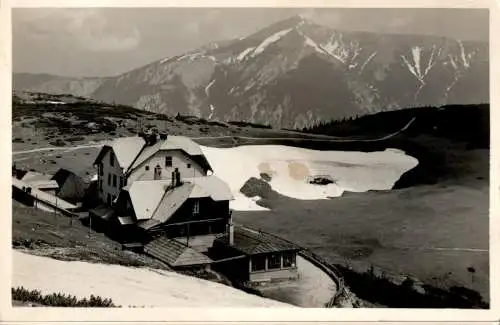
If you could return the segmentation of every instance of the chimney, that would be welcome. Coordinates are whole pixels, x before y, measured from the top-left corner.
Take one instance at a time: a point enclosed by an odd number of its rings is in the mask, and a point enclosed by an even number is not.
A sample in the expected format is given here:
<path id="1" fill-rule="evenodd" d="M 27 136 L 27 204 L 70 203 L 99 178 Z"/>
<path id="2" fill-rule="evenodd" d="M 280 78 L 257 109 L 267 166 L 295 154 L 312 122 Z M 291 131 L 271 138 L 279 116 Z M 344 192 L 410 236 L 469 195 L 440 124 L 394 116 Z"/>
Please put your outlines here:
<path id="1" fill-rule="evenodd" d="M 171 176 L 171 185 L 172 189 L 174 187 L 176 187 L 175 181 L 176 179 L 175 173 L 176 172 L 172 171 Z"/>
<path id="2" fill-rule="evenodd" d="M 175 186 L 180 186 L 181 184 L 181 175 L 178 169 L 179 168 L 175 168 Z"/>
<path id="3" fill-rule="evenodd" d="M 234 225 L 232 221 L 232 216 L 230 211 L 230 214 L 227 226 L 228 230 L 228 244 L 229 246 L 233 246 L 234 244 Z"/>
<path id="4" fill-rule="evenodd" d="M 159 133 L 160 139 L 162 140 L 166 140 L 168 136 L 168 134 L 163 132 L 161 133 Z"/>

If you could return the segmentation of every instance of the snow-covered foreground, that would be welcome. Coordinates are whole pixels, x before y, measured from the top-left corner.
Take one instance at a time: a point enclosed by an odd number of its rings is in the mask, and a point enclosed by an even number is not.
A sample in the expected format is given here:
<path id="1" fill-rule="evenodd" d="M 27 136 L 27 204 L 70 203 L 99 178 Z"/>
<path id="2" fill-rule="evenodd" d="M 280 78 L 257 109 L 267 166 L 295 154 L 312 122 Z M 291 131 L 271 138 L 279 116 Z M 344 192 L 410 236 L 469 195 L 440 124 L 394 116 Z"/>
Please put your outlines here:
<path id="1" fill-rule="evenodd" d="M 248 294 L 221 284 L 182 275 L 172 272 L 142 268 L 133 268 L 116 265 L 96 264 L 84 262 L 67 262 L 28 254 L 13 250 L 13 277 L 12 287 L 22 286 L 31 290 L 37 289 L 46 294 L 57 292 L 75 295 L 79 298 L 88 297 L 92 294 L 107 298 L 111 298 L 115 304 L 126 307 L 131 306 L 158 307 L 294 307 L 290 305 Z"/>
<path id="2" fill-rule="evenodd" d="M 239 192 L 244 183 L 252 177 L 260 178 L 260 173 L 265 173 L 272 177 L 269 183 L 274 190 L 283 195 L 297 199 L 310 200 L 341 196 L 344 191 L 361 192 L 372 190 L 390 190 L 402 174 L 418 165 L 418 160 L 397 149 L 389 149 L 378 152 L 332 151 L 321 151 L 278 145 L 255 145 L 230 148 L 216 148 L 201 146 L 202 150 L 213 168 L 215 174 L 229 185 L 236 199 L 231 204 L 231 208 L 235 210 L 263 210 L 255 202 L 257 198 L 248 198 Z M 314 185 L 307 182 L 309 177 L 320 176 L 330 176 L 336 182 L 326 185 Z"/>

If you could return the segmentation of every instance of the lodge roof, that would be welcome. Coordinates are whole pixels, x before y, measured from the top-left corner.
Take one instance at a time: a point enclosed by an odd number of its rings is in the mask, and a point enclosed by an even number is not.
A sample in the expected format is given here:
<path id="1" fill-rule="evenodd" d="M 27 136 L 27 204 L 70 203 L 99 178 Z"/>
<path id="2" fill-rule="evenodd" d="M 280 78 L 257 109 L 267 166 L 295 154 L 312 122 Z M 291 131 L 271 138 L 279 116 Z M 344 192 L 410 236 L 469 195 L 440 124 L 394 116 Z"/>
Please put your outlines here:
<path id="1" fill-rule="evenodd" d="M 160 222 L 164 222 L 168 220 L 187 199 L 192 198 L 200 198 L 209 197 L 216 201 L 232 200 L 233 196 L 227 184 L 217 177 L 213 176 L 208 176 L 192 178 L 185 178 L 182 185 L 175 187 L 171 187 L 171 180 L 158 180 L 136 181 L 125 187 L 123 190 L 128 192 L 134 209 L 137 220 L 141 220 L 154 219 Z"/>
<path id="2" fill-rule="evenodd" d="M 94 162 L 94 165 L 98 164 L 102 159 L 106 152 L 112 149 L 115 155 L 118 162 L 119 166 L 125 170 L 129 168 L 132 163 L 146 143 L 142 137 L 136 136 L 130 137 L 123 137 L 114 139 L 110 144 L 105 144 L 97 157 Z"/>
<path id="3" fill-rule="evenodd" d="M 189 247 L 183 243 L 177 240 L 164 237 L 160 237 L 150 242 L 144 246 L 144 252 L 162 261 L 172 267 L 210 264 L 212 261 L 209 257 Z"/>
<path id="4" fill-rule="evenodd" d="M 100 162 L 107 151 L 112 149 L 121 168 L 125 171 L 130 172 L 159 151 L 164 150 L 180 150 L 184 152 L 188 155 L 204 169 L 211 170 L 210 166 L 199 145 L 191 139 L 187 137 L 170 135 L 165 139 L 160 139 L 155 143 L 151 145 L 147 145 L 145 140 L 142 136 L 123 137 L 114 139 L 111 143 L 104 145 L 94 162 L 94 166 Z"/>
<path id="5" fill-rule="evenodd" d="M 300 246 L 271 234 L 264 233 L 252 230 L 242 227 L 235 227 L 234 232 L 234 243 L 232 247 L 246 255 L 252 255 L 285 251 L 297 251 L 301 249 Z M 227 234 L 215 240 L 226 245 L 227 245 L 228 241 Z"/>
<path id="6" fill-rule="evenodd" d="M 166 150 L 180 150 L 184 152 L 192 158 L 197 163 L 203 168 L 211 170 L 211 168 L 202 151 L 199 145 L 191 139 L 183 136 L 178 136 L 170 135 L 165 139 L 158 140 L 155 144 L 148 146 L 144 147 L 137 157 L 135 159 L 128 170 L 129 172 L 135 169 L 148 159 L 159 151 Z"/>

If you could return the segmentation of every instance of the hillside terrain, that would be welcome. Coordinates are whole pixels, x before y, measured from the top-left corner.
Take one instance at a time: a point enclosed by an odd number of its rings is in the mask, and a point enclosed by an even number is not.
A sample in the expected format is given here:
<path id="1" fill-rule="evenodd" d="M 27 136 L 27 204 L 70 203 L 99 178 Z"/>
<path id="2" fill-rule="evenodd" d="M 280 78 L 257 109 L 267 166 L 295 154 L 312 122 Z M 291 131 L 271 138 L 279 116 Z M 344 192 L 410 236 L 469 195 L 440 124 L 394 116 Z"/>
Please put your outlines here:
<path id="1" fill-rule="evenodd" d="M 220 121 L 236 120 L 264 124 L 285 128 L 299 128 L 312 125 L 320 121 L 370 114 L 382 111 L 431 105 L 489 103 L 489 51 L 487 43 L 464 41 L 432 36 L 374 34 L 363 32 L 345 32 L 318 25 L 300 16 L 295 16 L 264 28 L 246 37 L 220 42 L 214 42 L 180 55 L 165 58 L 114 77 L 100 78 L 75 78 L 47 75 L 13 74 L 13 88 L 18 91 L 28 90 L 42 92 L 83 96 L 110 103 L 123 104 L 158 113 L 192 115 L 209 120 Z"/>
<path id="2" fill-rule="evenodd" d="M 361 193 L 350 193 L 328 200 L 296 200 L 280 195 L 269 186 L 268 179 L 253 180 L 244 191 L 249 195 L 262 197 L 256 204 L 267 207 L 268 211 L 248 212 L 238 211 L 235 215 L 236 221 L 269 231 L 298 242 L 340 268 L 353 292 L 361 299 L 391 307 L 426 307 L 447 305 L 438 297 L 444 293 L 468 298 L 472 301 L 489 300 L 489 126 L 489 105 L 458 105 L 456 106 L 432 107 L 386 112 L 355 119 L 322 123 L 304 130 L 340 137 L 350 135 L 356 138 L 377 137 L 378 141 L 318 142 L 304 140 L 300 145 L 321 150 L 355 150 L 371 152 L 387 148 L 399 149 L 418 159 L 419 164 L 401 177 L 392 190 Z M 425 297 L 403 288 L 411 282 L 404 283 L 404 274 L 424 282 Z M 414 119 L 408 128 L 392 137 L 386 138 L 382 135 L 395 132 Z"/>
<path id="3" fill-rule="evenodd" d="M 348 285 L 359 298 L 378 306 L 409 307 L 426 303 L 436 306 L 484 307 L 489 300 L 489 246 L 488 242 L 489 170 L 489 105 L 454 105 L 408 109 L 381 113 L 355 119 L 323 123 L 298 131 L 272 129 L 267 126 L 241 122 L 219 122 L 185 115 L 169 116 L 72 96 L 66 98 L 45 94 L 17 93 L 13 100 L 13 161 L 18 167 L 51 173 L 63 166 L 79 173 L 95 173 L 91 165 L 99 149 L 99 141 L 134 134 L 139 126 L 150 124 L 170 133 L 190 136 L 204 146 L 226 148 L 242 145 L 279 145 L 324 150 L 371 152 L 398 149 L 418 160 L 418 165 L 404 174 L 392 190 L 361 193 L 346 193 L 336 198 L 320 200 L 301 200 L 283 196 L 272 188 L 272 179 L 263 174 L 260 179 L 249 180 L 239 192 L 251 197 L 260 196 L 256 203 L 270 210 L 257 212 L 235 211 L 234 216 L 236 222 L 271 232 L 298 243 L 341 268 Z M 425 284 L 426 295 L 412 291 L 407 300 L 401 299 L 402 284 L 406 274 Z M 428 299 L 429 294 L 439 298 Z"/>

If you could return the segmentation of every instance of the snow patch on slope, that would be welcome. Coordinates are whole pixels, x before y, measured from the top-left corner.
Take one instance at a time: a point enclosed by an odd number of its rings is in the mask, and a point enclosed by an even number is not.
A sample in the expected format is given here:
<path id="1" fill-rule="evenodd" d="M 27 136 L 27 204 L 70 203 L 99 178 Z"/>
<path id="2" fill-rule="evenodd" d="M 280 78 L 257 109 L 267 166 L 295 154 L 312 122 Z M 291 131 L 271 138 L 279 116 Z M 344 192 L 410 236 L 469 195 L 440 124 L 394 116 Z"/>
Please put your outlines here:
<path id="1" fill-rule="evenodd" d="M 197 278 L 183 275 L 169 271 L 74 261 L 70 262 L 32 255 L 13 250 L 13 276 L 12 283 L 13 287 L 23 286 L 31 290 L 36 289 L 45 294 L 55 293 L 59 292 L 74 295 L 80 298 L 89 297 L 91 294 L 112 299 L 115 304 L 125 307 L 131 306 L 158 307 L 294 307 L 294 306 L 249 294 L 231 287 Z"/>
<path id="2" fill-rule="evenodd" d="M 210 111 L 211 111 L 209 116 L 208 119 L 211 119 L 214 113 L 215 109 L 213 105 L 211 104 L 208 106 L 210 107 Z"/>
<path id="3" fill-rule="evenodd" d="M 215 79 L 213 79 L 205 88 L 205 93 L 208 97 L 209 95 L 209 90 L 211 86 L 215 83 Z"/>
<path id="4" fill-rule="evenodd" d="M 425 83 L 425 78 L 428 74 L 437 61 L 434 59 L 441 54 L 441 48 L 437 49 L 435 45 L 433 45 L 429 59 L 426 66 L 424 70 L 422 69 L 423 61 L 422 57 L 423 49 L 422 47 L 416 46 L 411 48 L 412 61 L 404 55 L 400 55 L 403 61 L 409 70 L 423 86 Z"/>
<path id="5" fill-rule="evenodd" d="M 358 65 L 355 61 L 362 49 L 358 41 L 352 41 L 346 45 L 343 41 L 342 34 L 332 34 L 327 43 L 319 45 L 322 50 L 342 63 L 350 68 L 354 68 Z"/>
<path id="6" fill-rule="evenodd" d="M 276 42 L 291 31 L 292 29 L 293 28 L 288 28 L 290 29 L 283 30 L 276 33 L 272 35 L 259 44 L 259 45 L 253 52 L 251 56 L 253 56 L 252 57 L 261 53 L 271 44 Z"/>
<path id="7" fill-rule="evenodd" d="M 253 49 L 254 51 L 254 47 L 250 47 L 246 49 L 240 53 L 237 57 L 238 62 L 239 61 L 242 61 Z"/>
<path id="8" fill-rule="evenodd" d="M 253 177 L 258 178 L 263 171 L 271 176 L 270 184 L 273 189 L 282 195 L 298 199 L 311 200 L 342 196 L 344 191 L 363 192 L 370 190 L 390 190 L 402 174 L 418 165 L 418 160 L 407 155 L 403 152 L 391 149 L 386 151 L 366 153 L 362 152 L 320 151 L 277 145 L 257 145 L 229 148 L 200 147 L 213 168 L 215 174 L 228 184 L 236 200 L 230 203 L 232 209 L 253 209 L 254 205 L 251 199 L 245 197 L 239 192 L 247 180 Z M 325 186 L 309 184 L 307 179 L 320 175 L 327 175 L 336 181 Z"/>

